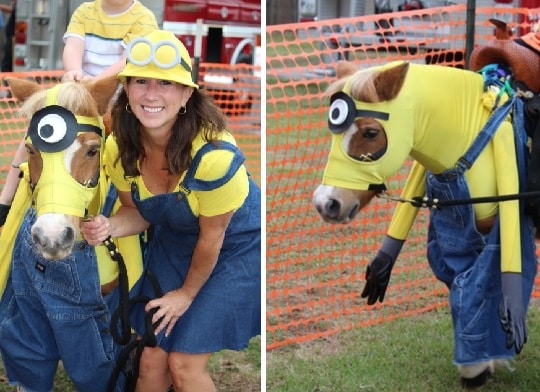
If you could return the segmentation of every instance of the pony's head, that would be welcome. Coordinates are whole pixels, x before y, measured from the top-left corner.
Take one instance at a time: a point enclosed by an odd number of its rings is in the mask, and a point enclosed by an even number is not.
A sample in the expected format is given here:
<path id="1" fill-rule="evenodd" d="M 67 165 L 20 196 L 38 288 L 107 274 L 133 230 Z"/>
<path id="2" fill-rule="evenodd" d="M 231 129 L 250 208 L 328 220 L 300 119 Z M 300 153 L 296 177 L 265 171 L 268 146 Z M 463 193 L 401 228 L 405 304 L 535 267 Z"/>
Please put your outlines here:
<path id="1" fill-rule="evenodd" d="M 32 238 L 38 252 L 46 259 L 62 259 L 70 255 L 73 246 L 79 235 L 79 220 L 87 215 L 90 204 L 95 202 L 102 173 L 102 148 L 104 140 L 104 131 L 102 116 L 107 110 L 109 102 L 115 93 L 118 85 L 116 78 L 112 77 L 95 82 L 70 82 L 57 85 L 47 90 L 33 81 L 13 78 L 6 78 L 14 97 L 23 103 L 20 109 L 21 114 L 30 119 L 29 125 L 25 140 L 28 157 L 29 176 L 32 193 L 32 202 L 37 214 L 37 219 L 31 228 Z"/>
<path id="2" fill-rule="evenodd" d="M 409 67 L 407 62 L 394 63 L 381 67 L 367 69 L 358 71 L 355 66 L 347 62 L 339 62 L 337 69 L 338 80 L 328 87 L 327 93 L 330 97 L 328 125 L 332 135 L 332 144 L 322 183 L 314 192 L 313 200 L 315 207 L 325 221 L 332 223 L 349 223 L 360 209 L 367 205 L 374 196 L 385 189 L 384 182 L 398 171 L 405 161 L 410 152 L 413 141 L 413 133 L 412 108 L 407 96 L 398 98 L 405 81 Z"/>

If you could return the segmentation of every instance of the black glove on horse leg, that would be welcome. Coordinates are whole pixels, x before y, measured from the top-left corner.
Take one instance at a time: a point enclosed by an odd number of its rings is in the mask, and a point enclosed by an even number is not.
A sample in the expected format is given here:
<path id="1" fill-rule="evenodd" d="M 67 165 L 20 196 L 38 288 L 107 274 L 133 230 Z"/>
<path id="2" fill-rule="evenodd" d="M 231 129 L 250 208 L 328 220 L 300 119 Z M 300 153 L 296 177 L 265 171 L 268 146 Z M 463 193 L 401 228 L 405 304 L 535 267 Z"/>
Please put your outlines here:
<path id="1" fill-rule="evenodd" d="M 519 273 L 502 273 L 502 299 L 499 308 L 499 315 L 503 328 L 506 333 L 506 345 L 509 349 L 513 346 L 517 355 L 519 354 L 527 340 L 527 336 L 526 313 L 523 300 L 523 286 L 522 275 Z"/>
<path id="2" fill-rule="evenodd" d="M 368 298 L 367 303 L 369 305 L 373 305 L 378 299 L 382 304 L 389 281 L 392 269 L 405 241 L 395 239 L 389 236 L 386 236 L 377 254 L 368 266 L 365 274 L 366 283 L 361 295 L 362 298 Z"/>

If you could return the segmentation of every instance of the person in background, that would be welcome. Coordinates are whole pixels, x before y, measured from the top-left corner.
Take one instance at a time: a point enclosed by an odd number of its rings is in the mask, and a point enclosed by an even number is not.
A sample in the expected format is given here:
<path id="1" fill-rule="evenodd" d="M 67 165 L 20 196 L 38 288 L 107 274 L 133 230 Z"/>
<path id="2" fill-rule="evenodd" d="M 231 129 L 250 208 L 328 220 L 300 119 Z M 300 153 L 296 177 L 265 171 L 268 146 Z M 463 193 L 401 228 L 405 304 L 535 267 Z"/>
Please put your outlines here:
<path id="1" fill-rule="evenodd" d="M 13 40 L 15 32 L 16 6 L 16 0 L 12 0 L 11 5 L 4 4 L 0 4 L 0 11 L 6 14 L 10 14 L 8 21 L 5 28 L 5 34 L 6 40 L 4 50 L 4 55 L 2 60 L 1 69 L 2 72 L 13 72 Z"/>
<path id="2" fill-rule="evenodd" d="M 115 237 L 138 233 L 148 228 L 151 234 L 145 259 L 146 271 L 140 282 L 142 296 L 153 299 L 132 309 L 133 327 L 139 336 L 146 334 L 145 319 L 149 314 L 155 330 L 150 332 L 157 340 L 157 347 L 145 347 L 141 358 L 137 392 L 167 391 L 172 382 L 175 391 L 215 391 L 215 385 L 208 372 L 207 366 L 212 354 L 224 349 L 241 350 L 247 347 L 251 338 L 261 333 L 261 195 L 243 163 L 244 159 L 233 137 L 226 129 L 226 118 L 214 101 L 192 81 L 191 59 L 184 45 L 170 32 L 158 30 L 141 39 L 133 40 L 128 47 L 126 67 L 118 76 L 123 87 L 112 110 L 112 133 L 107 140 L 105 165 L 122 203 L 118 213 L 109 218 L 99 216 L 81 225 L 81 231 L 90 245 L 98 245 L 110 235 Z M 159 296 L 155 290 L 156 283 L 163 294 Z"/>
<path id="3" fill-rule="evenodd" d="M 63 62 L 65 73 L 61 81 L 79 81 L 86 77 L 103 78 L 118 74 L 123 68 L 125 64 L 125 49 L 128 43 L 135 37 L 143 36 L 158 28 L 156 19 L 153 13 L 136 0 L 97 0 L 81 4 L 74 12 L 64 35 Z M 5 184 L 0 195 L 0 228 L 4 224 L 19 182 L 19 165 L 26 160 L 26 148 L 22 139 L 7 175 Z"/>
<path id="4" fill-rule="evenodd" d="M 63 65 L 66 72 L 62 80 L 80 80 L 84 77 L 96 77 L 101 78 L 116 75 L 122 70 L 125 64 L 125 47 L 135 37 L 143 36 L 158 28 L 154 14 L 137 0 L 96 0 L 82 4 L 74 11 L 64 35 Z"/>

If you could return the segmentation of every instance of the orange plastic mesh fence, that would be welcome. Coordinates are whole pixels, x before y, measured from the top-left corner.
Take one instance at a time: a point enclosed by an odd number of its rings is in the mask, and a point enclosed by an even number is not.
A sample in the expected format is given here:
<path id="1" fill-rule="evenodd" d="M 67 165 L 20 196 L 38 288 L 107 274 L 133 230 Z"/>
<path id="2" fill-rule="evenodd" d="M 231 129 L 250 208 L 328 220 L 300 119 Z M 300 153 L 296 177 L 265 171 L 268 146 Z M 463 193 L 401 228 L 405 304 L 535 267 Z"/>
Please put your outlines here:
<path id="1" fill-rule="evenodd" d="M 362 68 L 400 59 L 421 63 L 434 63 L 464 68 L 466 40 L 466 6 L 459 5 L 414 11 L 284 25 L 268 26 L 266 32 L 266 54 L 267 139 L 266 146 L 267 222 L 266 227 L 267 249 L 267 310 L 266 315 L 267 349 L 313 340 L 348 329 L 381 323 L 447 306 L 447 288 L 433 277 L 425 256 L 428 212 L 422 210 L 394 268 L 384 303 L 369 307 L 361 297 L 366 267 L 378 248 L 389 224 L 395 203 L 377 199 L 348 226 L 324 224 L 312 205 L 312 193 L 321 180 L 330 144 L 330 134 L 327 130 L 327 98 L 322 96 L 329 82 L 334 81 L 336 61 L 343 59 L 357 62 Z M 530 30 L 530 21 L 540 10 L 504 9 L 504 15 L 499 15 L 502 9 L 478 9 L 476 13 L 475 44 L 480 45 L 493 37 L 494 27 L 488 22 L 490 18 L 504 19 L 520 34 Z M 391 193 L 399 194 L 409 168 L 405 167 L 387 183 Z"/>
<path id="2" fill-rule="evenodd" d="M 235 137 L 246 158 L 245 164 L 256 182 L 260 185 L 261 177 L 261 122 L 261 91 L 260 70 L 248 65 L 214 65 L 200 64 L 199 82 L 200 86 L 215 98 L 217 102 L 228 116 L 229 128 Z M 3 185 L 14 154 L 26 131 L 28 121 L 17 116 L 19 104 L 11 97 L 8 86 L 4 83 L 0 88 L 0 190 Z M 4 80 L 6 76 L 34 80 L 48 87 L 59 82 L 63 71 L 34 71 L 36 72 L 0 73 L 0 79 Z"/>

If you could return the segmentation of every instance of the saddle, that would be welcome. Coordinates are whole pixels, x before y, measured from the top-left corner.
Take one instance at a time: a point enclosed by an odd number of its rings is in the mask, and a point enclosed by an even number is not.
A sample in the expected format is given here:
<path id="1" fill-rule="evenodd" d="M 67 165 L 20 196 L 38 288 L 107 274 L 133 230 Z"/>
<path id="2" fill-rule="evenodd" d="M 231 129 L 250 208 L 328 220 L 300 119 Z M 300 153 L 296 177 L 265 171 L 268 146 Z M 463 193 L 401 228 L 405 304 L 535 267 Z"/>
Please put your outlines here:
<path id="1" fill-rule="evenodd" d="M 506 23 L 495 19 L 490 19 L 490 22 L 496 26 L 495 38 L 489 42 L 484 46 L 474 48 L 470 57 L 470 68 L 474 71 L 478 71 L 488 64 L 501 64 L 506 65 L 511 69 L 514 79 L 524 84 L 529 90 L 535 94 L 540 94 L 540 78 L 538 78 L 540 70 L 540 32 L 531 32 L 518 38 L 513 38 L 513 33 Z"/>
<path id="2" fill-rule="evenodd" d="M 495 19 L 490 19 L 491 23 L 495 25 L 495 38 L 482 47 L 476 47 L 472 52 L 470 58 L 470 69 L 477 72 L 489 64 L 498 64 L 508 67 L 512 75 L 512 87 L 524 104 L 525 127 L 527 134 L 531 139 L 531 147 L 527 178 L 527 192 L 540 192 L 540 76 L 540 31 L 533 31 L 515 39 L 511 30 L 506 23 Z M 540 232 L 540 198 L 526 198 L 525 207 L 526 213 L 531 216 L 534 225 Z"/>

